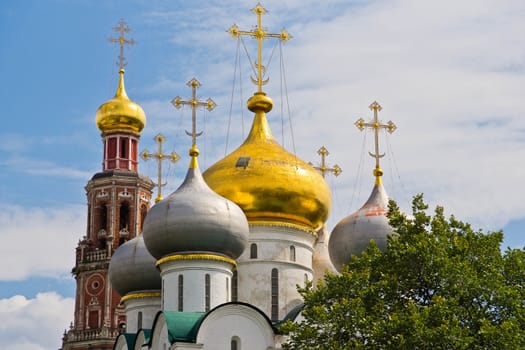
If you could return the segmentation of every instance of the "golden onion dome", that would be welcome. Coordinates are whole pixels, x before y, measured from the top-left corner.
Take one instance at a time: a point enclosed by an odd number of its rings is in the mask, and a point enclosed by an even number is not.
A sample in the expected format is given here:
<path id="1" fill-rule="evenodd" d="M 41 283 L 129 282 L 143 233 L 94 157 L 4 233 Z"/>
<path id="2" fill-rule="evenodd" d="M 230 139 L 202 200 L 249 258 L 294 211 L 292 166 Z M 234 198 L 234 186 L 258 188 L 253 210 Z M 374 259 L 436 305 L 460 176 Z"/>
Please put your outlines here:
<path id="1" fill-rule="evenodd" d="M 124 69 L 119 69 L 119 84 L 114 97 L 110 100 L 102 104 L 98 109 L 96 113 L 96 119 L 97 127 L 104 133 L 119 131 L 131 132 L 139 135 L 146 123 L 146 117 L 144 112 L 140 105 L 130 100 L 126 93 L 124 83 Z"/>
<path id="2" fill-rule="evenodd" d="M 328 217 L 331 201 L 330 191 L 323 177 L 310 165 L 284 149 L 273 137 L 266 118 L 266 113 L 272 109 L 272 100 L 260 91 L 248 100 L 248 109 L 255 113 L 253 124 L 250 132 L 244 143 L 230 154 L 207 169 L 203 174 L 204 178 L 210 187 L 220 195 L 229 199 L 241 207 L 250 223 L 260 222 L 281 223 L 297 225 L 310 231 L 320 228 Z"/>

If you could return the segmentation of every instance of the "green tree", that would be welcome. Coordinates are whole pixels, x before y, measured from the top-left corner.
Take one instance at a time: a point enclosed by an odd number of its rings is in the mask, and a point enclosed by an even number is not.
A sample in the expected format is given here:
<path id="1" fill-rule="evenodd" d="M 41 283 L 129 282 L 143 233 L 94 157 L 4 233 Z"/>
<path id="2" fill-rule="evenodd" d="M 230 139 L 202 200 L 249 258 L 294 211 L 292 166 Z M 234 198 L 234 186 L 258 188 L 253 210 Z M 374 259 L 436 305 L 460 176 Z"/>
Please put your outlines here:
<path id="1" fill-rule="evenodd" d="M 281 331 L 290 336 L 284 349 L 448 349 L 525 349 L 525 251 L 521 249 L 507 249 L 503 254 L 500 249 L 503 238 L 502 232 L 483 233 L 452 217 L 446 219 L 443 208 L 437 207 L 432 217 L 426 214 L 428 207 L 423 201 L 422 194 L 413 199 L 413 215 L 408 219 L 392 200 L 389 205 L 389 221 L 395 233 L 389 238 L 386 251 L 381 252 L 373 242 L 361 256 L 353 256 L 340 275 L 328 274 L 318 286 L 308 285 L 300 290 L 305 302 L 302 314 L 304 321 L 296 323 L 288 321 L 281 326 Z"/>

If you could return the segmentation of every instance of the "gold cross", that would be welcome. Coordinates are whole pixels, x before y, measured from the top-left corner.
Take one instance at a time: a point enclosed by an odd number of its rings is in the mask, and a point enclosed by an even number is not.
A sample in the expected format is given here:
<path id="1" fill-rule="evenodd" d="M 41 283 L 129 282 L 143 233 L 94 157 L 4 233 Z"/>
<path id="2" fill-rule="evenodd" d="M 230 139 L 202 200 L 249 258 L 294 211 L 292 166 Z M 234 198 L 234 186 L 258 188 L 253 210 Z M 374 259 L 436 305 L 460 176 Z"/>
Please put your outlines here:
<path id="1" fill-rule="evenodd" d="M 259 2 L 251 11 L 257 15 L 257 25 L 252 31 L 245 31 L 239 30 L 238 26 L 235 23 L 227 32 L 231 34 L 234 38 L 238 38 L 241 35 L 246 35 L 254 38 L 257 40 L 258 50 L 257 62 L 255 62 L 255 68 L 257 68 L 257 79 L 252 78 L 252 81 L 258 85 L 258 92 L 262 92 L 262 86 L 268 82 L 268 79 L 263 81 L 263 74 L 265 70 L 264 66 L 262 64 L 262 43 L 264 39 L 268 37 L 277 38 L 284 42 L 292 38 L 292 37 L 285 29 L 281 29 L 281 33 L 277 34 L 270 33 L 264 30 L 262 24 L 262 15 L 268 12 L 266 10 Z"/>
<path id="2" fill-rule="evenodd" d="M 182 100 L 179 96 L 175 97 L 171 102 L 177 109 L 181 109 L 182 105 L 187 105 L 191 106 L 192 110 L 192 133 L 186 131 L 186 134 L 192 137 L 192 149 L 196 147 L 196 138 L 202 134 L 202 132 L 197 133 L 196 128 L 196 111 L 197 107 L 202 106 L 206 107 L 208 111 L 212 111 L 216 107 L 216 103 L 210 98 L 205 101 L 199 101 L 196 96 L 196 89 L 201 86 L 200 82 L 193 77 L 186 85 L 192 89 L 192 96 L 191 100 L 187 101 Z"/>
<path id="3" fill-rule="evenodd" d="M 154 138 L 158 145 L 158 149 L 157 153 L 149 153 L 148 150 L 144 150 L 141 154 L 141 158 L 146 161 L 150 158 L 156 158 L 158 163 L 158 174 L 156 187 L 158 188 L 158 194 L 155 200 L 155 204 L 156 203 L 160 202 L 163 198 L 161 189 L 167 184 L 162 182 L 162 162 L 165 158 L 169 160 L 174 163 L 181 157 L 175 152 L 170 153 L 172 154 L 164 154 L 162 151 L 162 143 L 166 140 L 164 136 L 159 133 Z"/>
<path id="4" fill-rule="evenodd" d="M 378 113 L 383 108 L 375 101 L 368 107 L 374 111 L 374 117 L 371 122 L 367 123 L 361 118 L 356 121 L 355 124 L 359 130 L 363 131 L 366 127 L 370 127 L 374 130 L 375 140 L 375 153 L 369 152 L 370 156 L 374 157 L 376 160 L 376 165 L 373 173 L 376 178 L 376 184 L 381 184 L 381 177 L 383 173 L 382 169 L 380 168 L 379 161 L 380 158 L 384 157 L 385 153 L 381 154 L 379 152 L 379 139 L 378 135 L 380 129 L 386 129 L 389 133 L 393 133 L 397 128 L 395 124 L 391 120 L 386 124 L 381 124 L 378 118 Z"/>
<path id="5" fill-rule="evenodd" d="M 324 179 L 327 172 L 331 172 L 336 176 L 337 176 L 342 173 L 342 169 L 336 164 L 332 167 L 331 168 L 326 165 L 325 160 L 326 156 L 330 154 L 329 153 L 327 149 L 323 146 L 316 152 L 321 156 L 321 165 L 317 167 L 318 166 L 314 166 L 314 168 L 320 171 Z"/>
<path id="6" fill-rule="evenodd" d="M 114 38 L 110 37 L 109 40 L 112 43 L 118 43 L 120 46 L 120 55 L 118 56 L 119 60 L 118 59 L 117 64 L 121 71 L 127 63 L 124 56 L 124 45 L 126 44 L 130 45 L 134 45 L 135 43 L 134 39 L 126 39 L 124 36 L 125 33 L 129 33 L 131 30 L 127 24 L 126 24 L 122 18 L 117 24 L 119 25 L 112 28 L 112 29 L 120 34 L 118 38 Z"/>

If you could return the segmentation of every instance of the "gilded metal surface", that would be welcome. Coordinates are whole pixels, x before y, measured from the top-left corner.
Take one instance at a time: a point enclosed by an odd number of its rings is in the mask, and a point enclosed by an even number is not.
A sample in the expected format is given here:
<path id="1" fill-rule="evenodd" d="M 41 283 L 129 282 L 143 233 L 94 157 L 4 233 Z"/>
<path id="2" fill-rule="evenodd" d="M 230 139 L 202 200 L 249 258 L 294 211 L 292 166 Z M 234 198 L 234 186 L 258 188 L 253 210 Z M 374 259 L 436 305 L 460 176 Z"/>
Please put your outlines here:
<path id="1" fill-rule="evenodd" d="M 303 225 L 299 225 L 287 222 L 277 222 L 273 221 L 257 220 L 251 220 L 249 223 L 250 226 L 276 227 L 278 227 L 290 228 L 291 229 L 303 231 L 310 234 L 314 236 L 317 236 L 317 232 L 311 228 Z"/>
<path id="2" fill-rule="evenodd" d="M 368 107 L 374 112 L 374 116 L 372 121 L 367 123 L 361 118 L 356 121 L 355 124 L 358 129 L 362 131 L 367 127 L 368 127 L 374 130 L 375 144 L 375 152 L 373 153 L 369 152 L 370 156 L 374 157 L 376 160 L 376 165 L 373 173 L 376 178 L 376 183 L 377 185 L 381 184 L 381 177 L 383 174 L 382 168 L 381 170 L 380 165 L 379 159 L 384 157 L 385 153 L 381 154 L 379 152 L 379 139 L 378 134 L 380 129 L 386 129 L 389 133 L 393 133 L 398 127 L 391 121 L 386 124 L 381 124 L 378 118 L 378 113 L 383 108 L 375 101 Z"/>
<path id="3" fill-rule="evenodd" d="M 146 161 L 151 158 L 155 158 L 157 161 L 158 173 L 156 186 L 158 190 L 157 196 L 155 199 L 155 203 L 157 203 L 163 199 L 162 192 L 162 188 L 167 184 L 162 182 L 162 160 L 169 160 L 173 163 L 177 162 L 180 158 L 178 154 L 174 151 L 170 154 L 164 154 L 162 150 L 162 144 L 167 139 L 160 133 L 155 136 L 154 140 L 157 142 L 158 148 L 157 153 L 151 153 L 150 154 L 148 150 L 144 150 L 140 155 L 142 159 Z"/>
<path id="4" fill-rule="evenodd" d="M 342 169 L 336 164 L 332 167 L 330 167 L 326 165 L 326 161 L 325 159 L 328 154 L 329 156 L 329 152 L 323 145 L 317 152 L 321 157 L 321 164 L 318 166 L 314 166 L 315 169 L 319 170 L 324 179 L 327 172 L 331 172 L 336 176 L 337 176 L 342 173 Z"/>
<path id="5" fill-rule="evenodd" d="M 134 293 L 128 294 L 122 297 L 120 301 L 123 302 L 133 299 L 152 298 L 160 298 L 161 296 L 161 292 L 142 292 L 140 293 Z"/>
<path id="6" fill-rule="evenodd" d="M 246 215 L 249 222 L 258 221 L 277 221 L 290 223 L 305 227 L 310 230 L 319 228 L 326 220 L 329 214 L 331 198 L 329 189 L 324 179 L 313 167 L 281 147 L 273 137 L 264 111 L 271 107 L 271 99 L 256 93 L 251 99 L 256 107 L 251 106 L 255 112 L 252 128 L 246 140 L 240 147 L 205 171 L 203 175 L 209 186 L 217 193 L 231 200 L 241 207 Z M 241 157 L 250 158 L 246 166 L 236 166 L 237 162 Z"/>
<path id="7" fill-rule="evenodd" d="M 119 44 L 120 48 L 120 52 L 119 59 L 117 62 L 119 69 L 123 69 L 126 64 L 127 64 L 124 55 L 124 45 L 134 45 L 135 43 L 134 39 L 126 39 L 124 35 L 130 32 L 131 30 L 127 24 L 122 19 L 118 22 L 118 26 L 112 27 L 113 30 L 119 33 L 119 38 L 109 38 L 109 42 Z"/>
<path id="8" fill-rule="evenodd" d="M 114 98 L 106 102 L 99 107 L 96 113 L 96 123 L 98 128 L 104 133 L 120 131 L 131 132 L 139 135 L 145 126 L 146 122 L 146 117 L 142 108 L 136 103 L 130 100 L 126 93 L 124 83 L 124 69 L 119 69 L 119 83 Z"/>
<path id="9" fill-rule="evenodd" d="M 206 107 L 208 111 L 212 111 L 217 105 L 210 97 L 205 101 L 198 101 L 196 94 L 196 89 L 200 87 L 201 83 L 197 79 L 193 78 L 186 85 L 192 89 L 192 98 L 187 101 L 183 100 L 178 96 L 174 98 L 171 102 L 178 110 L 184 105 L 189 105 L 192 110 L 192 133 L 186 131 L 186 134 L 192 137 L 192 149 L 196 147 L 196 138 L 202 134 L 202 132 L 197 133 L 196 128 L 196 111 L 197 107 L 202 106 Z"/>
<path id="10" fill-rule="evenodd" d="M 262 63 L 262 44 L 264 39 L 269 38 L 277 38 L 283 42 L 289 41 L 292 37 L 285 29 L 281 29 L 281 33 L 276 34 L 265 31 L 262 24 L 262 15 L 268 11 L 258 3 L 252 10 L 253 13 L 257 15 L 257 24 L 253 30 L 247 31 L 240 30 L 237 25 L 234 24 L 227 32 L 232 35 L 232 37 L 236 39 L 241 35 L 249 36 L 257 40 L 258 48 L 257 62 L 253 63 L 257 72 L 257 77 L 251 79 L 258 87 L 258 92 L 262 92 L 262 86 L 266 84 L 269 80 L 269 78 L 263 79 L 264 72 L 266 70 Z"/>
<path id="11" fill-rule="evenodd" d="M 162 258 L 157 261 L 156 265 L 159 266 L 164 263 L 171 261 L 199 260 L 204 260 L 219 261 L 228 263 L 234 266 L 238 265 L 237 264 L 236 260 L 228 258 L 223 256 L 211 254 L 176 254 L 178 255 L 173 255 Z"/>

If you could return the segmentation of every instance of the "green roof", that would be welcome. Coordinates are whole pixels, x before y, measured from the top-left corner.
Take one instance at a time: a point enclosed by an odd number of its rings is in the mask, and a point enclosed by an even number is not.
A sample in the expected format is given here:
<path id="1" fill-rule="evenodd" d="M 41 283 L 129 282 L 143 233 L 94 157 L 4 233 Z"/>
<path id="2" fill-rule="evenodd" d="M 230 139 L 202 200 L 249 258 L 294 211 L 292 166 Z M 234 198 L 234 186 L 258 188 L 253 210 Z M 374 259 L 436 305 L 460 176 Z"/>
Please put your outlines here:
<path id="1" fill-rule="evenodd" d="M 187 342 L 195 342 L 198 328 L 200 324 L 200 322 L 207 313 L 201 312 L 185 312 L 167 311 L 163 311 L 166 320 L 170 342 L 172 343 L 176 341 Z"/>
<path id="2" fill-rule="evenodd" d="M 136 334 L 134 333 L 124 333 L 123 335 L 126 341 L 127 346 L 129 350 L 133 350 L 135 343 Z"/>

